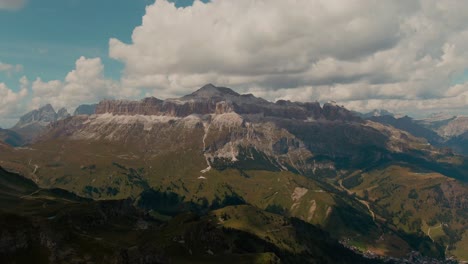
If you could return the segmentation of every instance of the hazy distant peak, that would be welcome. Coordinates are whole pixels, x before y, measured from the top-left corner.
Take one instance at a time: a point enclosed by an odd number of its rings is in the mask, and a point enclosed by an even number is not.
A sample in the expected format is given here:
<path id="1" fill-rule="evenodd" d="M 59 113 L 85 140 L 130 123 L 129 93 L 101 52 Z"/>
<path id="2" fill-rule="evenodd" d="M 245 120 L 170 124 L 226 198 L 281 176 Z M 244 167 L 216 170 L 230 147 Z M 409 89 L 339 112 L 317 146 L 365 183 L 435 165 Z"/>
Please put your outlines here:
<path id="1" fill-rule="evenodd" d="M 437 113 L 433 113 L 428 116 L 427 117 L 422 119 L 423 120 L 429 122 L 441 121 L 446 120 L 453 119 L 457 116 L 447 113 L 443 112 L 439 112 Z"/>
<path id="2" fill-rule="evenodd" d="M 55 119 L 60 120 L 61 120 L 71 116 L 68 112 L 66 108 L 60 108 L 57 112 L 57 118 Z"/>
<path id="3" fill-rule="evenodd" d="M 36 123 L 36 122 L 45 124 L 45 125 L 51 122 L 56 121 L 56 116 L 57 114 L 54 109 L 50 104 L 46 104 L 38 109 L 32 111 L 22 116 L 19 121 L 15 126 L 16 127 L 22 127 L 31 123 Z"/>
<path id="4" fill-rule="evenodd" d="M 42 112 L 54 112 L 55 114 L 55 109 L 53 108 L 51 104 L 47 104 L 43 106 L 38 109 L 37 111 Z"/>

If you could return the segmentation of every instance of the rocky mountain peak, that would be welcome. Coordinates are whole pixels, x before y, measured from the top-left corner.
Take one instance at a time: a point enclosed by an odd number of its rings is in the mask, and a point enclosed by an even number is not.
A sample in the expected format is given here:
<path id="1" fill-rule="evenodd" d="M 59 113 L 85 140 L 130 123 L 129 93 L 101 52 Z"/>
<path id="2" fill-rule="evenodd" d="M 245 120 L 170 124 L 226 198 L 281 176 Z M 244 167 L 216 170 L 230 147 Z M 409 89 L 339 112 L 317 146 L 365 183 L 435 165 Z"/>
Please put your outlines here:
<path id="1" fill-rule="evenodd" d="M 48 104 L 43 106 L 36 110 L 34 110 L 22 116 L 19 121 L 15 126 L 16 127 L 22 127 L 29 124 L 39 122 L 37 123 L 42 123 L 46 125 L 51 122 L 56 121 L 56 116 L 57 114 L 54 109 L 50 104 Z"/>
<path id="2" fill-rule="evenodd" d="M 192 99 L 201 98 L 203 99 L 215 97 L 237 97 L 241 95 L 237 93 L 236 92 L 229 88 L 223 87 L 219 87 L 215 86 L 212 84 L 207 84 L 202 87 L 196 91 L 190 94 L 183 97 L 181 98 L 184 99 Z"/>
<path id="3" fill-rule="evenodd" d="M 34 139 L 44 131 L 45 131 L 48 125 L 54 122 L 68 118 L 70 115 L 66 109 L 62 107 L 57 113 L 54 109 L 51 104 L 47 104 L 37 109 L 32 111 L 22 116 L 18 122 L 11 130 L 20 135 L 24 143 L 28 143 Z"/>
<path id="4" fill-rule="evenodd" d="M 57 118 L 55 119 L 60 120 L 67 118 L 71 116 L 68 112 L 66 108 L 62 108 L 58 110 L 57 114 Z"/>
<path id="5" fill-rule="evenodd" d="M 354 121 L 358 121 L 361 119 L 360 118 L 356 116 L 350 111 L 344 107 L 343 106 L 339 106 L 336 102 L 332 101 L 329 102 L 324 104 L 323 107 L 322 112 L 326 119 L 331 120 L 341 120 Z"/>
<path id="6" fill-rule="evenodd" d="M 318 102 L 311 102 L 305 103 L 280 100 L 274 103 L 250 94 L 246 94 L 242 95 L 229 88 L 223 87 L 218 87 L 211 84 L 207 84 L 196 91 L 183 97 L 163 100 L 151 97 L 136 101 L 107 100 L 99 102 L 94 113 L 98 115 L 102 114 L 111 113 L 114 115 L 150 115 L 180 117 L 186 117 L 193 114 L 203 115 L 210 114 L 217 114 L 234 112 L 240 115 L 245 115 L 251 118 L 265 117 L 266 118 L 281 118 L 301 120 L 316 120 L 323 119 L 332 121 L 337 120 L 358 121 L 362 120 L 355 116 L 349 111 L 343 107 L 333 104 L 328 103 L 322 108 Z"/>
<path id="7" fill-rule="evenodd" d="M 422 120 L 430 122 L 441 121 L 445 120 L 452 119 L 456 118 L 456 116 L 448 113 L 443 112 L 439 112 L 437 113 L 432 113 Z"/>
<path id="8" fill-rule="evenodd" d="M 54 112 L 55 114 L 55 111 L 51 104 L 47 104 L 43 106 L 38 109 L 39 112 Z"/>

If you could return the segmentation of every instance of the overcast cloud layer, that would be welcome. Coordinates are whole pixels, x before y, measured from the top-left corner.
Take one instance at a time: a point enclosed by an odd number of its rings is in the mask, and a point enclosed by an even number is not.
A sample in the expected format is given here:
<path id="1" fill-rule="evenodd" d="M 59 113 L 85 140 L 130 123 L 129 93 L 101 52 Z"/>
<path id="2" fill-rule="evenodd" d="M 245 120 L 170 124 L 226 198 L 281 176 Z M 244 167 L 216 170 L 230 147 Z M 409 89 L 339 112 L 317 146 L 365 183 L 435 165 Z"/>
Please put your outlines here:
<path id="1" fill-rule="evenodd" d="M 143 94 L 164 98 L 186 94 L 207 83 L 231 87 L 240 92 L 250 92 L 271 100 L 282 99 L 305 101 L 336 101 L 354 110 L 366 111 L 381 107 L 398 112 L 416 113 L 442 111 L 468 113 L 468 1 L 445 0 L 395 1 L 347 0 L 214 0 L 209 3 L 196 2 L 191 7 L 177 8 L 166 0 L 158 0 L 147 8 L 141 26 L 134 29 L 131 43 L 124 43 L 117 39 L 109 39 L 109 56 L 124 63 L 125 69 L 119 82 L 108 80 L 103 75 L 103 66 L 100 59 L 79 58 L 75 68 L 64 79 L 46 82 L 38 79 L 30 84 L 31 106 L 38 106 L 50 101 L 55 106 L 75 107 L 78 103 L 116 97 L 136 98 Z M 22 91 L 10 96 L 10 101 L 23 100 L 24 95 Z M 0 86 L 0 93 L 8 94 L 8 87 Z"/>

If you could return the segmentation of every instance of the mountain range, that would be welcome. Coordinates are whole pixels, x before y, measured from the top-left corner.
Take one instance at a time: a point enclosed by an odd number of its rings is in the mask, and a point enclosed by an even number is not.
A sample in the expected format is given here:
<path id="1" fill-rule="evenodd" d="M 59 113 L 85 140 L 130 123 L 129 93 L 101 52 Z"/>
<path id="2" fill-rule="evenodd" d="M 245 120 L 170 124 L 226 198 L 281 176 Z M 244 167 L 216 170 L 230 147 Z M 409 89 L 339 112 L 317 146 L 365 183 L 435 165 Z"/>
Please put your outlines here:
<path id="1" fill-rule="evenodd" d="M 0 199 L 25 205 L 18 214 L 12 209 L 2 209 L 1 214 L 7 224 L 10 239 L 0 243 L 0 254 L 12 259 L 26 251 L 58 262 L 71 258 L 82 261 L 126 263 L 183 262 L 193 258 L 200 262 L 216 262 L 229 256 L 234 262 L 257 263 L 347 263 L 366 262 L 415 263 L 422 262 L 444 263 L 466 259 L 468 202 L 468 160 L 466 156 L 466 119 L 459 117 L 440 120 L 414 120 L 408 117 L 395 117 L 384 111 L 366 115 L 358 115 L 335 103 L 268 101 L 250 94 L 239 94 L 228 88 L 209 84 L 184 97 L 163 100 L 151 97 L 137 101 L 123 100 L 104 100 L 95 105 L 78 107 L 73 116 L 62 110 L 56 111 L 49 105 L 25 115 L 12 129 L 0 131 L 0 164 L 3 180 L 0 187 L 9 191 Z M 28 235 L 20 234 L 11 219 L 21 220 Z M 34 231 L 34 219 L 40 219 L 39 229 Z M 28 187 L 13 187 L 19 181 Z M 66 230 L 65 238 L 59 235 L 59 230 Z M 125 235 L 113 237 L 117 230 Z M 102 254 L 93 251 L 94 245 Z M 46 204 L 46 211 L 38 204 Z"/>
<path id="2" fill-rule="evenodd" d="M 465 140 L 468 135 L 468 117 L 462 116 L 456 116 L 440 114 L 435 114 L 423 119 L 414 119 L 408 116 L 396 116 L 389 112 L 384 110 L 376 110 L 369 113 L 358 115 L 365 119 L 370 120 L 392 126 L 399 129 L 410 133 L 418 137 L 426 139 L 431 144 L 438 147 L 445 147 L 450 148 L 457 153 L 464 155 L 468 155 L 468 142 Z"/>

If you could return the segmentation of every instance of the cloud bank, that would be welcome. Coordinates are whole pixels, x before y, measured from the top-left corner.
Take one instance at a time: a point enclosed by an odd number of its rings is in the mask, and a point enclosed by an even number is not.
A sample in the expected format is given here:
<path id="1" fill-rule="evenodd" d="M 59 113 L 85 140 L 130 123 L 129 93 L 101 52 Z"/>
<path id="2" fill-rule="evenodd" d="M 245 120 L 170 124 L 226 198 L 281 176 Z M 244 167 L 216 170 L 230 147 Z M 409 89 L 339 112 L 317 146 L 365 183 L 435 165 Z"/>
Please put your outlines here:
<path id="1" fill-rule="evenodd" d="M 275 0 L 214 0 L 208 3 L 197 1 L 191 7 L 177 8 L 167 0 L 158 0 L 152 5 L 148 6 L 141 25 L 133 31 L 131 43 L 127 44 L 115 39 L 109 41 L 110 57 L 121 61 L 126 65 L 121 84 L 128 87 L 141 87 L 154 89 L 154 95 L 162 97 L 183 94 L 208 82 L 232 87 L 273 99 L 338 101 L 353 109 L 364 111 L 375 107 L 411 111 L 447 108 L 445 107 L 466 109 L 468 93 L 467 85 L 453 83 L 454 79 L 462 74 L 468 66 L 468 53 L 466 49 L 468 42 L 468 2 L 427 0 L 417 1 L 379 1 L 297 0 L 293 1 Z"/>
<path id="2" fill-rule="evenodd" d="M 0 124 L 6 124 L 10 125 L 17 121 L 15 118 L 19 112 L 23 111 L 25 106 L 25 99 L 28 94 L 28 87 L 29 83 L 26 77 L 22 77 L 19 82 L 20 89 L 17 93 L 11 89 L 4 83 L 0 82 Z"/>

